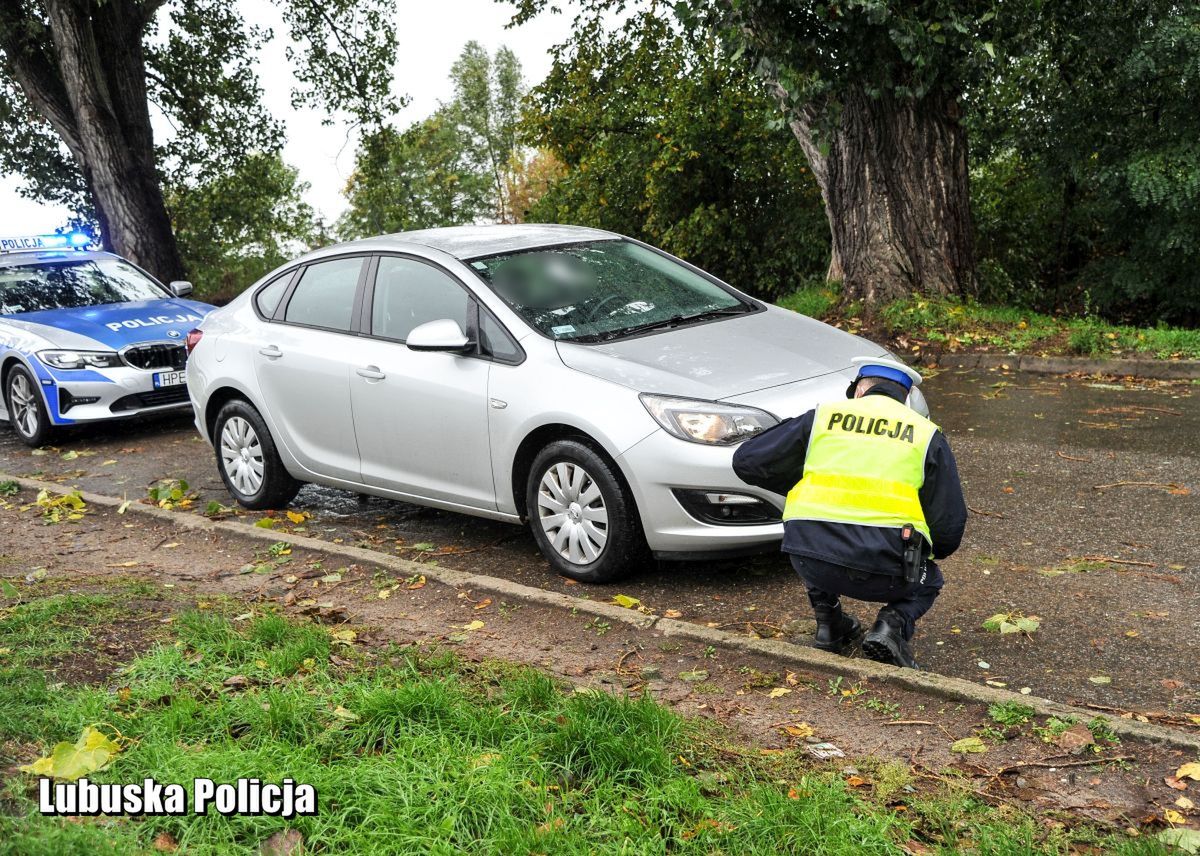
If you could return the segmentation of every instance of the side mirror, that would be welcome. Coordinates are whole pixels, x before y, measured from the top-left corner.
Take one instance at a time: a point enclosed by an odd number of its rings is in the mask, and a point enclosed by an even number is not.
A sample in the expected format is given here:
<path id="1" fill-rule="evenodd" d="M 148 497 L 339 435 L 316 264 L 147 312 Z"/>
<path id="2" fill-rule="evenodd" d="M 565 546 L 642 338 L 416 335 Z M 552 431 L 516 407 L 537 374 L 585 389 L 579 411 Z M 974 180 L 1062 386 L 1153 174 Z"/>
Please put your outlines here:
<path id="1" fill-rule="evenodd" d="M 192 293 L 194 289 L 192 283 L 188 281 L 172 281 L 169 286 L 169 290 L 177 297 L 183 297 Z"/>
<path id="2" fill-rule="evenodd" d="M 407 348 L 415 351 L 465 353 L 475 346 L 462 331 L 457 322 L 450 319 L 440 319 L 419 325 L 410 332 L 406 341 Z"/>

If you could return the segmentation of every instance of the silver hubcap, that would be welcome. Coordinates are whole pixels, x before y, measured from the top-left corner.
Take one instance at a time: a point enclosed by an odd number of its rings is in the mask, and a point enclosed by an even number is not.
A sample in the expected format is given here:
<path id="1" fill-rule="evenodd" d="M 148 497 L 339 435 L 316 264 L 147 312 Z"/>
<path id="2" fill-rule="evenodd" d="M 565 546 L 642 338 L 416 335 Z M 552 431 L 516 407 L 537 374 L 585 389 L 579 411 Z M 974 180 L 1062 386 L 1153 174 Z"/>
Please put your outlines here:
<path id="1" fill-rule="evenodd" d="M 18 373 L 14 374 L 10 387 L 10 395 L 11 417 L 14 425 L 21 434 L 26 437 L 31 437 L 37 432 L 39 425 L 39 417 L 35 392 L 26 376 Z"/>
<path id="2" fill-rule="evenodd" d="M 225 473 L 237 490 L 247 497 L 258 492 L 263 482 L 264 462 L 261 445 L 256 433 L 250 423 L 242 417 L 235 416 L 226 421 L 221 434 L 220 452 Z"/>
<path id="3" fill-rule="evenodd" d="M 561 462 L 554 465 L 543 474 L 538 490 L 538 521 L 554 549 L 563 557 L 575 564 L 585 565 L 596 561 L 603 552 L 608 535 L 608 514 L 599 486 L 581 466 L 568 462 Z"/>

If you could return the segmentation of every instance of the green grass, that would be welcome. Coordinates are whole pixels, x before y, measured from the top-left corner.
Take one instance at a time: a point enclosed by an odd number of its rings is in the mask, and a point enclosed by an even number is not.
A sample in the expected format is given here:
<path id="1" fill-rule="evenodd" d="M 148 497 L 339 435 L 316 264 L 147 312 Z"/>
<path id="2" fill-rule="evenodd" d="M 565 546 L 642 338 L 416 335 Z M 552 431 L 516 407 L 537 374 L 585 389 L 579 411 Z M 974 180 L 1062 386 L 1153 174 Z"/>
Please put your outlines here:
<path id="1" fill-rule="evenodd" d="M 149 852 L 156 835 L 169 833 L 187 853 L 255 853 L 261 841 L 289 825 L 301 832 L 311 853 L 891 854 L 913 839 L 950 853 L 967 841 L 980 853 L 1065 853 L 1073 842 L 1127 854 L 1159 852 L 1151 842 L 1048 827 L 1014 810 L 993 808 L 963 792 L 907 793 L 907 765 L 861 762 L 879 783 L 874 797 L 848 790 L 837 770 L 818 767 L 791 752 L 766 756 L 732 742 L 712 725 L 684 720 L 650 699 L 571 691 L 543 673 L 504 662 L 468 663 L 443 650 L 399 646 L 367 652 L 334 644 L 328 629 L 267 613 L 238 623 L 235 603 L 176 613 L 166 638 L 100 686 L 52 686 L 34 664 L 46 648 L 81 644 L 93 615 L 114 622 L 123 599 L 58 595 L 0 610 L 0 706 L 0 743 L 22 761 L 92 724 L 122 735 L 127 747 L 97 781 L 191 782 L 195 777 L 292 779 L 317 786 L 320 815 L 290 820 L 266 817 L 202 817 L 66 820 L 39 817 L 34 810 L 32 776 L 11 776 L 0 791 L 0 852 L 30 854 Z M 250 679 L 248 688 L 230 690 L 222 682 L 236 674 Z M 331 654 L 352 664 L 334 666 Z"/>
<path id="2" fill-rule="evenodd" d="M 954 349 L 984 349 L 1003 352 L 1101 357 L 1150 357 L 1158 359 L 1200 359 L 1200 330 L 1166 327 L 1136 327 L 1112 324 L 1093 318 L 1060 318 L 1020 308 L 982 304 L 973 301 L 912 297 L 883 306 L 879 315 L 888 332 Z M 813 282 L 780 300 L 778 305 L 822 320 L 835 321 L 858 316 L 861 309 L 838 307 L 838 285 Z"/>

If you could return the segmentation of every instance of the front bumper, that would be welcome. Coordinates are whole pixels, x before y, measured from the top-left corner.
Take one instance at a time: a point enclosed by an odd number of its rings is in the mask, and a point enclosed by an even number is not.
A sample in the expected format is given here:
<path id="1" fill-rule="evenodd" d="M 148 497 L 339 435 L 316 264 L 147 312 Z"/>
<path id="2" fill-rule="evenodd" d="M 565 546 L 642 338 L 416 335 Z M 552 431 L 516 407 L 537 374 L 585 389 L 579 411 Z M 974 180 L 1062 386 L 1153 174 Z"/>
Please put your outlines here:
<path id="1" fill-rule="evenodd" d="M 155 389 L 154 376 L 157 371 L 171 371 L 170 369 L 144 370 L 127 367 L 65 371 L 38 365 L 36 374 L 51 422 L 58 426 L 128 417 L 141 414 L 190 408 L 186 384 L 182 384 Z"/>
<path id="2" fill-rule="evenodd" d="M 711 555 L 759 552 L 777 548 L 783 537 L 783 523 L 724 525 L 702 522 L 688 513 L 674 493 L 677 488 L 754 496 L 782 510 L 783 498 L 741 482 L 733 472 L 732 459 L 735 447 L 717 447 L 686 442 L 659 430 L 627 450 L 618 460 L 637 502 L 649 548 L 660 558 L 700 558 Z"/>

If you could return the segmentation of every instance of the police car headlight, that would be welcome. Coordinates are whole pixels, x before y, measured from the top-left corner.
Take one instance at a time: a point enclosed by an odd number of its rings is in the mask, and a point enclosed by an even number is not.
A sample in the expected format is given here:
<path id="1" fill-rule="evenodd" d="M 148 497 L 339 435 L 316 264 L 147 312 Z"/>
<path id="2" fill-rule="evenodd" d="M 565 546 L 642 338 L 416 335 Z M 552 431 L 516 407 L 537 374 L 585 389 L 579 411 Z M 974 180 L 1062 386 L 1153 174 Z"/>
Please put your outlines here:
<path id="1" fill-rule="evenodd" d="M 120 356 L 115 352 L 92 351 L 49 350 L 38 352 L 39 359 L 45 364 L 53 368 L 65 370 L 93 368 L 109 368 L 121 366 Z"/>
<path id="2" fill-rule="evenodd" d="M 708 401 L 647 394 L 641 394 L 640 399 L 653 418 L 670 434 L 686 441 L 712 445 L 733 445 L 779 423 L 778 419 L 768 412 L 750 407 Z"/>

